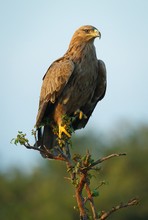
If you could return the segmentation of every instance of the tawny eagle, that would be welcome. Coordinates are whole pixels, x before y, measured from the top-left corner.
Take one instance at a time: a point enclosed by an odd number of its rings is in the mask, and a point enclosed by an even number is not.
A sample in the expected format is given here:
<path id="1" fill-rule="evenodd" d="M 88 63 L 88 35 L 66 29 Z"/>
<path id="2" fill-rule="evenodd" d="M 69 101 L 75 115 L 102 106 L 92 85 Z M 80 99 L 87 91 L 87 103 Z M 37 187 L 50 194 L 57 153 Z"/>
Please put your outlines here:
<path id="1" fill-rule="evenodd" d="M 71 125 L 74 130 L 80 129 L 85 127 L 97 103 L 104 97 L 106 90 L 106 69 L 105 65 L 103 61 L 97 59 L 96 52 L 94 44 L 94 39 L 97 37 L 101 38 L 101 34 L 98 29 L 90 25 L 86 25 L 79 28 L 74 34 L 72 38 L 67 51 L 64 56 L 58 59 L 51 64 L 43 78 L 40 96 L 39 107 L 36 122 L 36 127 L 38 131 L 38 139 L 37 143 L 38 147 L 46 147 L 50 149 L 54 147 L 55 144 L 57 144 L 57 135 L 54 134 L 53 129 L 53 125 L 56 125 L 58 128 L 58 137 L 62 139 L 62 135 L 66 135 L 70 138 L 70 135 L 66 128 L 63 122 L 63 115 L 67 115 L 67 116 L 75 119 L 71 121 Z M 79 112 L 79 116 L 75 115 Z M 41 133 L 41 129 L 43 130 Z"/>

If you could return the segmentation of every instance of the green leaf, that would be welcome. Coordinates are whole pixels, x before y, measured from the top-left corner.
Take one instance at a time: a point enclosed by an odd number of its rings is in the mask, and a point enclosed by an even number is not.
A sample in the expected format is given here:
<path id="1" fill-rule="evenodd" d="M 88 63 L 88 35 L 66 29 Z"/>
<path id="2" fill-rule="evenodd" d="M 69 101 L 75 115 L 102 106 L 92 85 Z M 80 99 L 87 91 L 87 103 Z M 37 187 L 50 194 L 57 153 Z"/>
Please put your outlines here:
<path id="1" fill-rule="evenodd" d="M 92 191 L 92 197 L 98 197 L 99 195 L 99 191 L 95 189 Z"/>
<path id="2" fill-rule="evenodd" d="M 26 134 L 22 134 L 24 133 L 22 131 L 18 131 L 17 137 L 12 139 L 11 142 L 13 144 L 18 145 L 16 144 L 24 145 L 29 143 L 28 139 L 26 138 Z"/>

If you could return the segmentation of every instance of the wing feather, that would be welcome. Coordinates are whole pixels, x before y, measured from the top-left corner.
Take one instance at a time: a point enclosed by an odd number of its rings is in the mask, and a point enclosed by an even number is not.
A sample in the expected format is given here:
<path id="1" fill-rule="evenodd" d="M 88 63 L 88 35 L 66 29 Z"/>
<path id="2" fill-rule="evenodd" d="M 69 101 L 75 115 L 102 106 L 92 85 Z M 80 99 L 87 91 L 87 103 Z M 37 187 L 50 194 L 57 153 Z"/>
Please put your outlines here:
<path id="1" fill-rule="evenodd" d="M 106 68 L 105 64 L 102 60 L 98 60 L 98 81 L 94 95 L 93 99 L 92 100 L 93 103 L 94 101 L 97 102 L 101 100 L 105 96 L 107 84 L 107 79 Z"/>
<path id="2" fill-rule="evenodd" d="M 73 126 L 74 130 L 84 128 L 86 125 L 97 104 L 104 96 L 106 92 L 107 81 L 106 76 L 106 68 L 105 64 L 102 60 L 98 60 L 98 75 L 97 82 L 93 97 L 92 98 L 90 101 L 91 102 L 86 103 L 86 105 L 81 108 L 82 112 L 88 117 L 80 120 L 78 118 L 75 122 L 74 120 Z"/>
<path id="3" fill-rule="evenodd" d="M 41 89 L 38 114 L 36 121 L 36 126 L 37 128 L 40 124 L 46 111 L 47 105 L 52 104 L 54 104 L 57 99 L 60 95 L 67 83 L 74 69 L 74 63 L 70 60 L 62 58 L 60 58 L 51 65 L 43 78 L 43 83 Z"/>

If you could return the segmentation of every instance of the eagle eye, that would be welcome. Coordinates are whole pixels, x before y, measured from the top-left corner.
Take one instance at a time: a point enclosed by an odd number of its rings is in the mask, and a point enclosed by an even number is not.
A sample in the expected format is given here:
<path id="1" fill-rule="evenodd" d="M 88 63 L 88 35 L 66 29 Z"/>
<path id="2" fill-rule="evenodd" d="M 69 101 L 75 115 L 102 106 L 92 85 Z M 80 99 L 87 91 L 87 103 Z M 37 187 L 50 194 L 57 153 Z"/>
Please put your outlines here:
<path id="1" fill-rule="evenodd" d="M 82 30 L 86 33 L 90 33 L 90 30 L 88 29 L 84 29 Z"/>

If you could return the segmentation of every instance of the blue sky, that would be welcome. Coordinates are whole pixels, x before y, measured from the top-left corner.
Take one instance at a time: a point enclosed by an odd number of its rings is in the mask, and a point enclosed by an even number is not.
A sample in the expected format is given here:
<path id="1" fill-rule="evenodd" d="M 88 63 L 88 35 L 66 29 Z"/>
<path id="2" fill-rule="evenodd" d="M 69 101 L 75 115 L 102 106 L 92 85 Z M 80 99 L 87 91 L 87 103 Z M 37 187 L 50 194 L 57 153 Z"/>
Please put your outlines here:
<path id="1" fill-rule="evenodd" d="M 10 146 L 10 140 L 16 136 L 18 129 L 26 132 L 30 140 L 30 132 L 34 125 L 38 107 L 38 102 L 42 78 L 47 69 L 52 62 L 63 55 L 67 49 L 71 38 L 74 32 L 78 27 L 86 24 L 90 24 L 98 28 L 102 35 L 101 40 L 96 39 L 95 44 L 98 58 L 104 60 L 107 66 L 108 86 L 106 96 L 98 105 L 86 129 L 82 132 L 86 132 L 92 129 L 96 132 L 110 132 L 118 123 L 123 124 L 127 121 L 134 124 L 148 123 L 148 100 L 147 95 L 148 85 L 148 21 L 148 0 L 99 0 L 83 1 L 77 0 L 73 1 L 63 0 L 64 1 L 30 0 L 23 1 L 15 0 L 13 1 L 7 0 L 5 1 L 0 1 L 0 26 L 1 30 L 0 39 L 0 74 L 1 78 L 0 83 L 0 93 L 1 103 L 0 114 L 1 118 L 0 137 L 0 164 L 2 169 L 19 164 L 20 167 L 25 168 L 33 166 L 37 164 L 40 157 L 37 153 L 18 147 Z"/>

